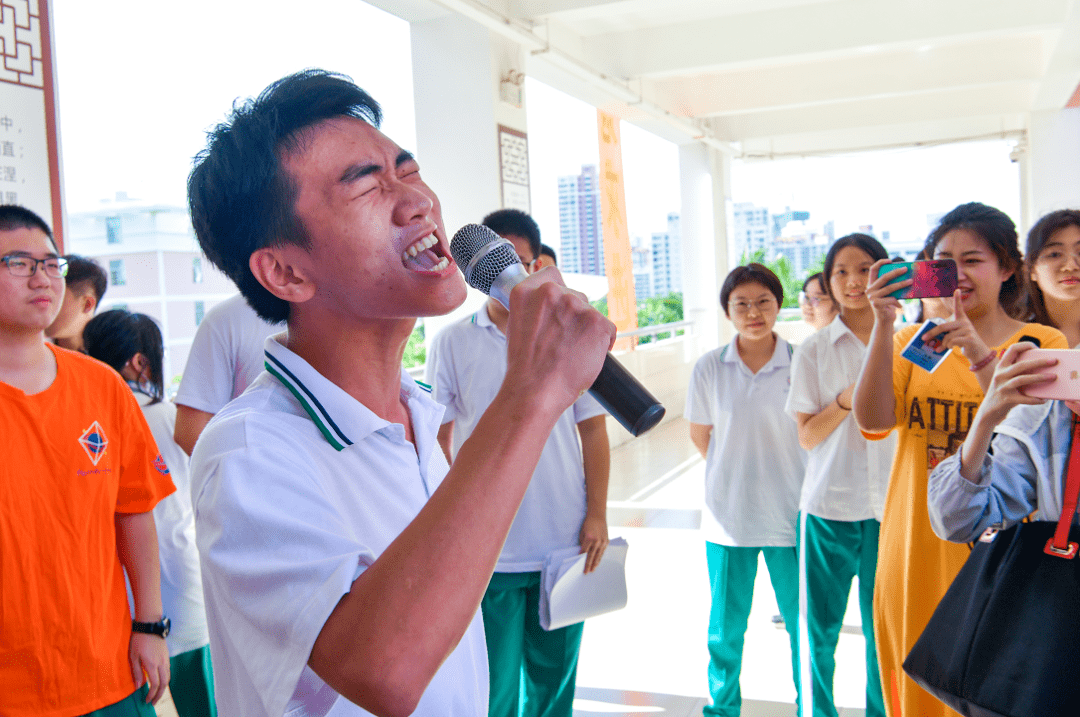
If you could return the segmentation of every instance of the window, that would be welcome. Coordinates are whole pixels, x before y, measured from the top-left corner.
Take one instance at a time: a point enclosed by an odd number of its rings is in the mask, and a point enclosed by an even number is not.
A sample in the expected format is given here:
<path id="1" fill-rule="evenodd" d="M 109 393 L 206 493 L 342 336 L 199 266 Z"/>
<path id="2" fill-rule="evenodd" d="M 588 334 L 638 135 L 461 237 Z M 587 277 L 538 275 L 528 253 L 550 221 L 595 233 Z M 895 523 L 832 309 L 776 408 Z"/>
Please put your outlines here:
<path id="1" fill-rule="evenodd" d="M 195 324 L 197 328 L 203 319 L 205 314 L 205 303 L 202 301 L 194 301 L 195 320 Z"/>
<path id="2" fill-rule="evenodd" d="M 193 283 L 200 284 L 203 280 L 203 274 L 201 261 L 201 257 L 193 257 L 192 262 L 192 277 Z"/>
<path id="3" fill-rule="evenodd" d="M 122 286 L 126 284 L 126 275 L 124 266 L 124 262 L 121 258 L 117 260 L 110 260 L 109 265 L 109 273 L 111 286 Z"/>
<path id="4" fill-rule="evenodd" d="M 115 216 L 113 217 L 107 217 L 105 220 L 107 240 L 107 243 L 112 244 L 117 244 L 121 242 L 121 216 Z"/>

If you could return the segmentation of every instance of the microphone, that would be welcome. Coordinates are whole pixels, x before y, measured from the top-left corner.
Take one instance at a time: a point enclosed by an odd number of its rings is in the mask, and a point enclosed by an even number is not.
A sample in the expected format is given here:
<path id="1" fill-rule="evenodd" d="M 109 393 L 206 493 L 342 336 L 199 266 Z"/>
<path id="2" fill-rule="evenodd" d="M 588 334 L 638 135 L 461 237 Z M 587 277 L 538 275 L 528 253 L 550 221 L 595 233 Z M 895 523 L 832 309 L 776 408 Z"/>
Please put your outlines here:
<path id="1" fill-rule="evenodd" d="M 512 243 L 504 239 L 487 227 L 468 223 L 454 235 L 449 249 L 469 285 L 490 296 L 509 309 L 509 295 L 512 288 L 529 276 L 522 265 Z M 631 374 L 609 352 L 598 376 L 588 391 L 629 432 L 636 437 L 654 427 L 666 413 L 663 405 Z"/>

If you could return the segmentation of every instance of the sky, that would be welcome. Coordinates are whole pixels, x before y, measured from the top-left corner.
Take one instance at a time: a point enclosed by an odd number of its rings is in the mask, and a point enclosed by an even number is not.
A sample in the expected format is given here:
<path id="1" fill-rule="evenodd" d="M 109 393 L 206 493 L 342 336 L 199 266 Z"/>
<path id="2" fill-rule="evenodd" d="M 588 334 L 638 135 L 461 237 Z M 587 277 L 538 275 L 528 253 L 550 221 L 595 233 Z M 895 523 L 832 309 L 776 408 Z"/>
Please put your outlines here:
<path id="1" fill-rule="evenodd" d="M 110 0 L 108 13 L 86 0 L 53 0 L 65 199 L 69 213 L 93 209 L 122 191 L 132 198 L 179 205 L 186 204 L 185 183 L 193 156 L 205 146 L 205 131 L 225 118 L 234 101 L 254 95 L 275 79 L 308 66 L 348 73 L 383 105 L 385 133 L 405 148 L 416 147 L 408 23 L 357 0 L 326 0 L 308 7 L 278 0 L 187 0 L 182 3 Z M 811 211 L 810 228 L 834 218 L 838 237 L 868 223 L 903 240 L 926 236 L 926 214 L 941 213 L 966 200 L 984 201 L 1019 219 L 1019 178 L 1017 166 L 1008 161 L 1009 144 L 1002 141 L 869 153 L 849 156 L 732 163 L 732 199 L 780 211 L 787 207 Z M 558 248 L 557 178 L 579 173 L 582 165 L 598 162 L 596 109 L 530 78 L 525 86 L 529 142 L 532 207 L 546 243 Z M 680 211 L 678 147 L 625 122 L 622 133 L 628 228 L 632 238 L 666 230 L 668 213 Z M 304 16 L 298 7 L 319 8 Z"/>
<path id="2" fill-rule="evenodd" d="M 890 241 L 923 241 L 928 233 L 927 215 L 941 215 L 961 203 L 979 201 L 1001 209 L 1020 224 L 1020 201 L 1019 166 L 1008 159 L 1012 144 L 1006 141 L 984 141 L 833 156 L 734 163 L 732 170 L 732 202 L 752 202 L 776 214 L 787 208 L 810 211 L 807 228 L 821 229 L 826 221 L 834 219 L 836 237 L 856 231 L 863 225 L 871 225 L 879 238 L 883 230 L 890 231 Z"/>
<path id="3" fill-rule="evenodd" d="M 130 197 L 182 205 L 186 203 L 185 184 L 193 156 L 205 146 L 205 132 L 225 118 L 235 100 L 255 95 L 273 80 L 309 66 L 347 73 L 383 105 L 385 113 L 383 130 L 405 148 L 416 146 L 408 23 L 356 0 L 327 0 L 309 5 L 275 0 L 189 0 L 168 3 L 149 0 L 109 0 L 108 5 L 82 0 L 53 0 L 62 154 L 66 202 L 69 213 L 92 209 L 121 190 Z"/>

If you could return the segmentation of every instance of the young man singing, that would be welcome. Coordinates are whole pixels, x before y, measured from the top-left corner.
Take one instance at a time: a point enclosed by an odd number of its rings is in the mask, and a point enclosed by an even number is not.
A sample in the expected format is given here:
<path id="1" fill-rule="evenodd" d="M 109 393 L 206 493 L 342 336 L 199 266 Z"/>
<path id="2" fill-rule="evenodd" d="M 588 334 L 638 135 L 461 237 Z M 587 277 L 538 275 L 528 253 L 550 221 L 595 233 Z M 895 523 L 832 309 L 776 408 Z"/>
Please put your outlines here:
<path id="1" fill-rule="evenodd" d="M 347 78 L 311 69 L 277 81 L 216 129 L 189 179 L 191 214 L 202 249 L 236 284 L 257 313 L 268 321 L 287 320 L 289 334 L 266 340 L 266 373 L 214 417 L 201 436 L 192 457 L 192 477 L 218 702 L 223 715 L 486 715 L 488 669 L 478 607 L 547 436 L 563 411 L 592 383 L 614 338 L 614 327 L 550 272 L 528 279 L 513 290 L 507 335 L 509 376 L 450 470 L 436 440 L 443 409 L 401 369 L 401 357 L 416 317 L 447 313 L 465 300 L 465 285 L 451 257 L 437 197 L 420 177 L 418 161 L 379 131 L 379 105 Z"/>

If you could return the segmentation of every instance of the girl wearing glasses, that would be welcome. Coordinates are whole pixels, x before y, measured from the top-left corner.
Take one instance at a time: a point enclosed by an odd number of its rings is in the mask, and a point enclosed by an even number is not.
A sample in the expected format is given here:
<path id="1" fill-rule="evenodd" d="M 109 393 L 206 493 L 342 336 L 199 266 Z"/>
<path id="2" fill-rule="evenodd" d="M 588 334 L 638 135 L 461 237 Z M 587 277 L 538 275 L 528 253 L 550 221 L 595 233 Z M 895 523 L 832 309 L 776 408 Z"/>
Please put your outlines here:
<path id="1" fill-rule="evenodd" d="M 873 306 L 874 322 L 869 351 L 856 391 L 855 412 L 860 426 L 872 437 L 896 436 L 899 446 L 887 493 L 881 536 L 881 554 L 874 608 L 882 678 L 890 695 L 891 717 L 931 717 L 955 714 L 903 673 L 902 663 L 969 554 L 966 546 L 944 542 L 933 532 L 927 508 L 928 473 L 957 450 L 965 440 L 1001 352 L 1024 337 L 1036 338 L 1044 348 L 1066 348 L 1065 339 L 1058 330 L 1016 319 L 1024 312 L 1020 273 L 1022 266 L 1014 223 L 1002 211 L 980 203 L 966 203 L 945 215 L 926 241 L 926 255 L 932 259 L 954 259 L 958 272 L 958 289 L 948 302 L 954 315 L 925 336 L 954 350 L 931 374 L 898 355 L 920 326 L 910 326 L 893 332 L 900 301 L 889 295 L 913 282 L 896 280 L 903 271 L 878 262 L 867 294 Z"/>
<path id="2" fill-rule="evenodd" d="M 103 312 L 88 322 L 82 335 L 88 355 L 109 365 L 127 380 L 142 410 L 177 490 L 158 504 L 153 511 L 157 529 L 161 571 L 161 592 L 164 609 L 172 622 L 172 629 L 166 638 L 170 659 L 171 674 L 170 689 L 179 717 L 213 717 L 216 713 L 199 557 L 196 546 L 194 516 L 191 500 L 187 456 L 172 439 L 177 407 L 164 399 L 163 376 L 164 347 L 161 333 L 153 319 L 148 316 L 117 309 Z"/>
<path id="3" fill-rule="evenodd" d="M 1080 210 L 1059 210 L 1043 216 L 1029 231 L 1025 255 L 1024 276 L 1027 286 L 1033 321 L 1059 329 L 1065 336 L 1070 347 L 1080 346 Z"/>
<path id="4" fill-rule="evenodd" d="M 799 679 L 797 630 L 798 586 L 794 528 L 805 463 L 793 423 L 782 412 L 789 388 L 792 347 L 772 331 L 783 301 L 783 289 L 777 276 L 763 265 L 755 263 L 733 269 L 723 284 L 719 301 L 738 334 L 730 344 L 703 355 L 693 369 L 684 416 L 690 421 L 690 438 L 706 460 L 706 510 L 701 511 L 712 597 L 708 642 L 710 655 L 709 680 L 712 705 L 704 708 L 705 715 L 739 714 L 741 705 L 739 684 L 744 636 L 752 600 L 759 553 L 763 554 L 791 643 L 793 678 L 798 696 Z"/>
<path id="5" fill-rule="evenodd" d="M 828 294 L 823 278 L 823 274 L 819 272 L 808 277 L 805 281 L 799 296 L 799 303 L 804 321 L 816 331 L 823 328 L 833 321 L 838 312 L 837 305 Z"/>
<path id="6" fill-rule="evenodd" d="M 866 714 L 871 717 L 883 717 L 884 709 L 875 648 L 872 605 L 878 550 L 878 533 L 895 446 L 895 439 L 871 443 L 860 432 L 852 416 L 852 396 L 873 327 L 874 313 L 865 293 L 873 263 L 888 256 L 883 246 L 871 236 L 856 233 L 837 239 L 826 257 L 823 273 L 830 297 L 839 305 L 839 313 L 828 326 L 812 335 L 796 352 L 792 369 L 792 387 L 785 410 L 797 421 L 799 442 L 809 453 L 799 512 L 800 609 L 807 628 L 812 712 L 806 709 L 802 714 L 829 717 L 837 715 L 833 697 L 834 656 L 853 578 L 858 575 L 862 630 L 866 643 Z"/>

